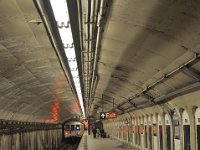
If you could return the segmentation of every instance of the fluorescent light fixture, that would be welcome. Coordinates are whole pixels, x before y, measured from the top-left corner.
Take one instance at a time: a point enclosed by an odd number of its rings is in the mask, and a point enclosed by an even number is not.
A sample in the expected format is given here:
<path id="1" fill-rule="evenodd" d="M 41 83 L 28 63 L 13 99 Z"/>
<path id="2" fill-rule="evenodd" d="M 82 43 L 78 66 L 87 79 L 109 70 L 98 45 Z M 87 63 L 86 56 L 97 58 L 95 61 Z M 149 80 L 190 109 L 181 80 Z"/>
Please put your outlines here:
<path id="1" fill-rule="evenodd" d="M 85 112 L 84 108 L 82 95 L 80 81 L 78 69 L 77 64 L 76 56 L 74 47 L 73 42 L 74 44 L 73 40 L 71 28 L 69 22 L 69 16 L 68 9 L 67 5 L 66 0 L 50 0 L 50 1 L 57 24 L 58 29 L 63 45 L 70 69 L 73 79 L 75 88 L 76 90 L 80 105 L 84 118 L 85 116 Z"/>

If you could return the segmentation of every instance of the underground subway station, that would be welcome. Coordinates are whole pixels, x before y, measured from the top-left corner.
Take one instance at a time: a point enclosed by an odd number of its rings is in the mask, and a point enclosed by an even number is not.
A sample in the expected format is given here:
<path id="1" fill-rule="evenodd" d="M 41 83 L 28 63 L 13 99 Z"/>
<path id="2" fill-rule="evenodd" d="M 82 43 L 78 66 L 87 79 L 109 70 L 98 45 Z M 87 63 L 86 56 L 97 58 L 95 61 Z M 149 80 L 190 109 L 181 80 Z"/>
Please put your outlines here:
<path id="1" fill-rule="evenodd" d="M 200 150 L 200 0 L 0 0 L 0 150 Z"/>

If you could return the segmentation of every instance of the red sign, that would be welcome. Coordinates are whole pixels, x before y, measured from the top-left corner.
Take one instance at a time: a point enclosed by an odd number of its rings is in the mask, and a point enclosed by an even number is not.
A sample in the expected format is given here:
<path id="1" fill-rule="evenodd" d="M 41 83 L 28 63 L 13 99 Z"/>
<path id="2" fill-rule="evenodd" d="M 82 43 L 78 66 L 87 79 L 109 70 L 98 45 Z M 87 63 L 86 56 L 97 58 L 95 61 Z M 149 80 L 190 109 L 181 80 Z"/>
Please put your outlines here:
<path id="1" fill-rule="evenodd" d="M 106 119 L 117 118 L 117 112 L 108 112 L 110 113 L 106 113 Z"/>

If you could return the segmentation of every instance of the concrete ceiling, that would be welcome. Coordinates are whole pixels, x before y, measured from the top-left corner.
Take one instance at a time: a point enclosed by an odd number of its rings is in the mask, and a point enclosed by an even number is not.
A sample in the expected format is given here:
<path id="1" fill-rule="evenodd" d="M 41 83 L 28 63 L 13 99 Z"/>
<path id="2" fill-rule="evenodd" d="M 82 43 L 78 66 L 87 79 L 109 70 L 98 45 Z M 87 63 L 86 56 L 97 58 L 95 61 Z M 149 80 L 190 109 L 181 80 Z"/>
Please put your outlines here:
<path id="1" fill-rule="evenodd" d="M 157 104 L 157 101 L 150 102 L 149 99 L 157 99 L 179 89 L 184 88 L 191 84 L 199 82 L 200 62 L 199 64 L 200 40 L 200 0 L 190 1 L 184 0 L 180 1 L 170 0 L 104 0 L 103 9 L 101 13 L 101 0 L 77 0 L 79 16 L 79 29 L 80 37 L 80 49 L 83 53 L 78 52 L 80 56 L 79 61 L 82 68 L 83 94 L 87 115 L 95 115 L 97 111 L 102 111 L 102 95 L 104 95 L 104 111 L 108 111 L 112 110 L 114 101 L 115 110 L 120 113 L 129 108 L 139 106 Z M 77 103 L 68 78 L 66 76 L 57 54 L 51 43 L 43 22 L 33 2 L 25 0 L 1 0 L 0 3 L 0 97 L 0 119 L 7 119 L 37 121 L 52 119 L 52 108 L 59 100 L 59 118 L 62 121 L 74 114 L 80 113 Z M 99 28 L 101 35 L 100 45 L 95 48 Z M 89 7 L 93 4 L 96 9 L 92 14 Z M 94 54 L 98 48 L 97 56 Z M 93 14 L 92 19 L 89 15 Z M 100 25 L 98 20 L 100 16 Z M 131 102 L 127 103 L 129 99 Z"/>
<path id="2" fill-rule="evenodd" d="M 54 49 L 51 44 L 46 31 L 39 15 L 33 1 L 21 0 L 1 0 L 0 3 L 0 119 L 6 119 L 36 121 L 41 121 L 50 120 L 53 118 L 52 111 L 53 113 L 53 108 L 58 101 L 59 107 L 58 112 L 60 121 L 61 121 L 73 114 L 80 113 L 73 93 L 69 85 Z"/>
<path id="3" fill-rule="evenodd" d="M 195 57 L 200 51 L 200 30 L 200 9 L 198 8 L 200 1 L 185 1 L 187 0 L 180 1 L 168 0 L 170 1 L 158 0 L 115 0 L 107 2 L 110 8 L 106 4 L 104 9 L 110 9 L 105 15 L 108 16 L 103 32 L 102 42 L 100 48 L 97 71 L 99 79 L 95 92 L 90 112 L 91 115 L 98 111 L 102 111 L 101 104 L 102 99 L 101 98 L 103 93 L 105 101 L 104 111 L 109 111 L 113 109 L 112 100 L 115 99 L 115 104 L 116 106 L 130 99 L 148 88 L 148 86 L 152 84 L 167 74 L 183 65 Z M 176 72 L 173 76 L 155 86 L 148 90 L 148 95 L 155 98 L 165 95 L 177 89 L 182 88 L 192 83 L 198 82 L 197 80 L 186 74 L 181 70 Z M 140 96 L 132 101 L 134 104 L 139 105 L 149 101 L 144 96 Z M 195 68 L 194 64 L 189 64 L 190 68 L 196 69 L 195 71 L 198 75 L 200 69 L 198 61 L 195 62 L 198 67 Z M 132 105 L 129 103 L 125 103 L 120 107 L 124 110 Z M 87 9 L 84 9 L 83 18 L 87 15 Z M 87 4 L 85 1 L 83 5 Z M 120 112 L 117 108 L 116 110 Z"/>

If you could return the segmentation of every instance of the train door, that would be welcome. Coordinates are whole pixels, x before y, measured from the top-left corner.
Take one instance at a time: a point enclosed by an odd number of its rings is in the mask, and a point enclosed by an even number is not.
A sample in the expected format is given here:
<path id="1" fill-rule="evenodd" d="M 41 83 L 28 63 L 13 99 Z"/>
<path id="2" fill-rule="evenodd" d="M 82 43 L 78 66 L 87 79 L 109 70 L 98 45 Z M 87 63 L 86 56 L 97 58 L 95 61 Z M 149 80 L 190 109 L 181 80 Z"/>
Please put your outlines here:
<path id="1" fill-rule="evenodd" d="M 196 130 L 196 134 L 197 140 L 196 138 L 197 146 L 197 150 L 200 150 L 200 108 L 197 108 L 196 112 L 195 113 L 195 118 L 196 128 L 197 132 Z"/>
<path id="2" fill-rule="evenodd" d="M 71 131 L 74 131 L 75 129 L 75 125 L 71 125 Z"/>
<path id="3" fill-rule="evenodd" d="M 183 118 L 183 127 L 184 141 L 184 146 L 183 144 L 184 150 L 190 150 L 190 126 L 189 117 L 186 111 L 184 110 L 182 118 Z"/>

